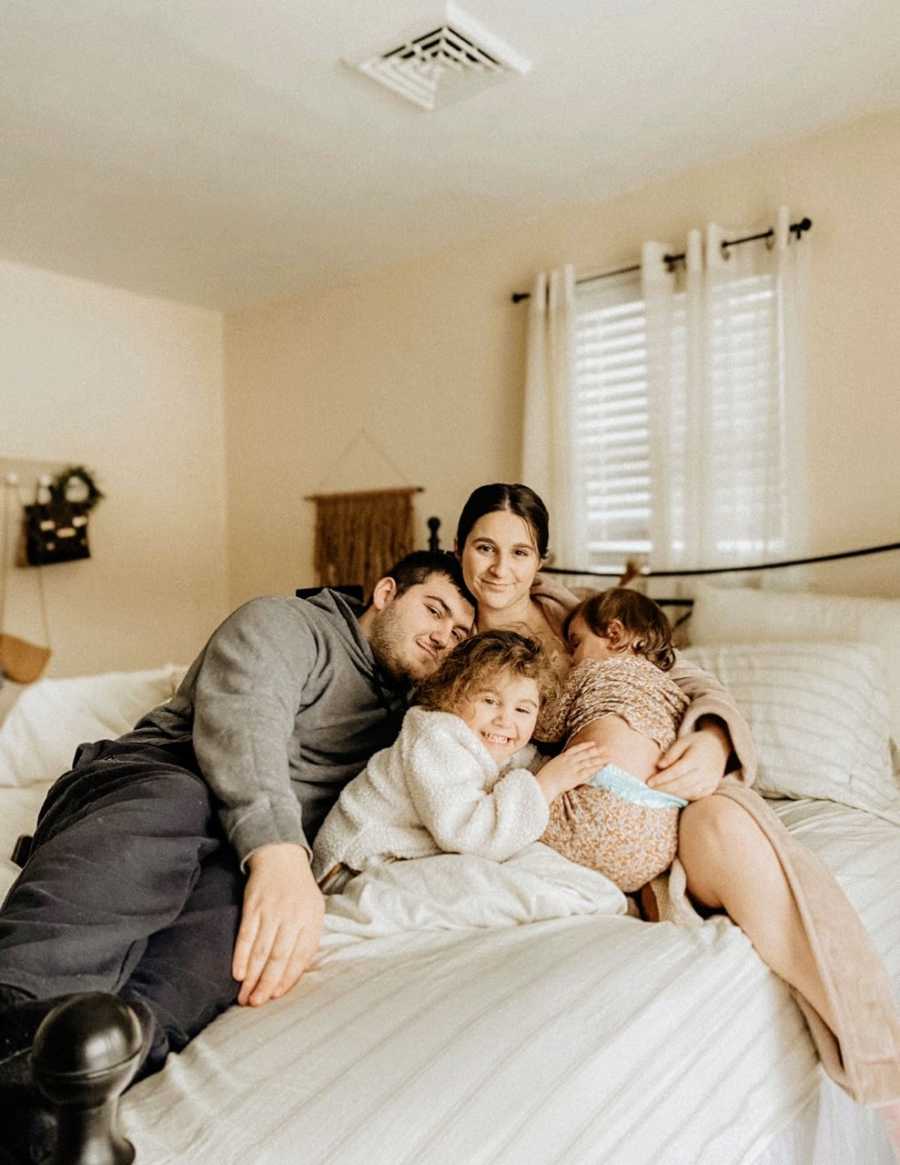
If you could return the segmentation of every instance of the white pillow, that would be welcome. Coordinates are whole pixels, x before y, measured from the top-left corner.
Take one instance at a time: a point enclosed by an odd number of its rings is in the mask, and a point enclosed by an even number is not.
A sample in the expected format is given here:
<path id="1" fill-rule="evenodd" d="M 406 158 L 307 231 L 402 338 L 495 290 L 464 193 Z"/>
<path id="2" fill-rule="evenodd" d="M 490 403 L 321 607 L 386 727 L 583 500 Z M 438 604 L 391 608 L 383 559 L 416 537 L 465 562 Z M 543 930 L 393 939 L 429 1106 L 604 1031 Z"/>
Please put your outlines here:
<path id="1" fill-rule="evenodd" d="M 702 584 L 697 586 L 689 626 L 690 644 L 796 642 L 804 641 L 829 642 L 851 641 L 878 645 L 884 651 L 891 709 L 891 735 L 900 746 L 900 600 L 852 597 L 821 594 L 760 591 L 749 588 L 716 588 Z"/>
<path id="2" fill-rule="evenodd" d="M 868 644 L 799 643 L 787 644 L 727 645 L 688 649 L 680 654 L 716 675 L 729 690 L 750 725 L 758 753 L 757 791 L 771 796 L 826 799 L 862 809 L 900 824 L 900 785 L 894 775 L 889 746 L 888 703 L 881 652 Z"/>
<path id="3" fill-rule="evenodd" d="M 0 728 L 0 786 L 22 786 L 54 780 L 71 767 L 74 751 L 80 743 L 117 737 L 130 730 L 141 716 L 172 696 L 186 669 L 170 663 L 162 669 L 125 673 L 108 673 L 94 676 L 42 680 L 24 689 Z"/>

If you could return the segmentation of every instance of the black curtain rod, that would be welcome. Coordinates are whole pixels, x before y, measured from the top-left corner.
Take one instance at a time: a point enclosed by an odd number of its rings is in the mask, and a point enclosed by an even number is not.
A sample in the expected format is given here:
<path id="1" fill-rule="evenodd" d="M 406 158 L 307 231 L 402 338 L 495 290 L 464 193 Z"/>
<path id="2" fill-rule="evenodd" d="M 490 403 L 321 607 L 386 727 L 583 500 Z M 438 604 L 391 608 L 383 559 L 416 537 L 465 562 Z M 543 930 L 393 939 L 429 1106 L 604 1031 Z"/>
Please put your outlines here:
<path id="1" fill-rule="evenodd" d="M 645 578 L 664 578 L 687 577 L 733 573 L 743 573 L 816 564 L 887 552 L 900 550 L 900 541 L 876 546 L 800 559 L 788 560 L 752 565 L 667 571 L 640 570 L 638 577 Z M 559 567 L 542 567 L 543 573 L 577 575 L 605 578 L 621 578 L 621 572 L 604 572 L 570 569 Z"/>
<path id="2" fill-rule="evenodd" d="M 577 279 L 576 286 L 620 275 L 633 273 L 641 270 L 641 263 Z M 759 240 L 767 240 L 774 237 L 774 228 L 765 232 L 732 240 L 723 240 L 721 245 L 723 252 L 727 252 L 728 248 Z M 798 240 L 814 225 L 807 216 L 798 222 L 790 225 L 789 230 Z M 686 258 L 686 253 L 664 255 L 664 261 L 670 268 Z M 513 292 L 510 298 L 514 304 L 531 298 L 531 292 Z"/>

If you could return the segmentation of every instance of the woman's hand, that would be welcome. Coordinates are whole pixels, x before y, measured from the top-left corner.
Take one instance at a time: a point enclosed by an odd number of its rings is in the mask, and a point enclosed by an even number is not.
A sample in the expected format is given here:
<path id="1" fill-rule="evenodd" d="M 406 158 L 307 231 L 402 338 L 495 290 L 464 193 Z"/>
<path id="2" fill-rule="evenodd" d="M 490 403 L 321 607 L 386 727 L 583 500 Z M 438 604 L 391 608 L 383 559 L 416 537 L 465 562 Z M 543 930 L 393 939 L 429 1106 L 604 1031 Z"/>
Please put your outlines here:
<path id="1" fill-rule="evenodd" d="M 549 761 L 541 768 L 536 778 L 549 805 L 559 795 L 587 782 L 607 761 L 607 750 L 592 742 L 585 742 L 571 747 Z"/>
<path id="2" fill-rule="evenodd" d="M 307 851 L 298 844 L 267 844 L 253 852 L 248 859 L 250 874 L 245 888 L 241 923 L 235 946 L 232 968 L 233 977 L 242 983 L 237 1003 L 256 1006 L 281 996 L 295 984 L 318 949 L 324 915 L 324 900 L 311 872 Z"/>
<path id="3" fill-rule="evenodd" d="M 719 723 L 713 722 L 676 740 L 658 761 L 657 772 L 647 780 L 648 787 L 691 801 L 700 799 L 715 792 L 721 782 L 731 750 L 731 743 L 727 732 Z"/>

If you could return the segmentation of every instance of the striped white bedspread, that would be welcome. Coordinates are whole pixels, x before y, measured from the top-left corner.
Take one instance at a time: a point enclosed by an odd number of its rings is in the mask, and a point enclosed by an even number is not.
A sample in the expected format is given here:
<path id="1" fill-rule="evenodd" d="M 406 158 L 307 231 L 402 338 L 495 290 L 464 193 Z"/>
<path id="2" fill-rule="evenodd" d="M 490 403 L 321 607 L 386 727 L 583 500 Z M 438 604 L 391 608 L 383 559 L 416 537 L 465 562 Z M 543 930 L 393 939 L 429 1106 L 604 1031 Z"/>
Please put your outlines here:
<path id="1" fill-rule="evenodd" d="M 142 1165 L 284 1165 L 420 1165 L 537 1165 L 609 1162 L 615 1165 L 727 1165 L 752 1161 L 802 1108 L 819 1084 L 819 1069 L 802 1019 L 785 986 L 764 967 L 741 932 L 721 917 L 692 930 L 645 923 L 612 913 L 585 914 L 578 879 L 565 887 L 566 918 L 547 918 L 555 888 L 517 890 L 509 878 L 506 903 L 487 926 L 472 916 L 471 885 L 460 882 L 458 916 L 444 875 L 436 911 L 420 904 L 419 923 L 442 929 L 404 931 L 406 906 L 390 901 L 390 887 L 335 904 L 336 920 L 320 967 L 306 975 L 290 996 L 258 1010 L 232 1008 L 158 1075 L 134 1088 L 123 1101 L 124 1121 Z M 900 983 L 900 922 L 896 909 L 896 872 L 900 867 L 900 830 L 887 822 L 826 802 L 787 802 L 778 809 L 791 828 L 835 869 Z"/>

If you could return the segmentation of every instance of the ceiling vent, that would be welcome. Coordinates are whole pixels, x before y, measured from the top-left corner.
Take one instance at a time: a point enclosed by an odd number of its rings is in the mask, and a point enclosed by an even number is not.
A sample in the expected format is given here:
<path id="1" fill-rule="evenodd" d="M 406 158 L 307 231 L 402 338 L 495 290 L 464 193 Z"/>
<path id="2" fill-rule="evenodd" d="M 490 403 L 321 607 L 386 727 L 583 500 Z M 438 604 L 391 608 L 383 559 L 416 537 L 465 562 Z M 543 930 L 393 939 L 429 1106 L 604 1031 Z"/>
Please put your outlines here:
<path id="1" fill-rule="evenodd" d="M 528 73 L 531 63 L 480 25 L 453 3 L 448 3 L 441 12 L 414 35 L 391 39 L 387 47 L 347 60 L 347 64 L 424 110 L 430 111 L 474 94 L 513 75 Z"/>

